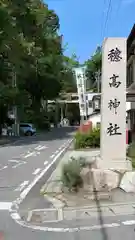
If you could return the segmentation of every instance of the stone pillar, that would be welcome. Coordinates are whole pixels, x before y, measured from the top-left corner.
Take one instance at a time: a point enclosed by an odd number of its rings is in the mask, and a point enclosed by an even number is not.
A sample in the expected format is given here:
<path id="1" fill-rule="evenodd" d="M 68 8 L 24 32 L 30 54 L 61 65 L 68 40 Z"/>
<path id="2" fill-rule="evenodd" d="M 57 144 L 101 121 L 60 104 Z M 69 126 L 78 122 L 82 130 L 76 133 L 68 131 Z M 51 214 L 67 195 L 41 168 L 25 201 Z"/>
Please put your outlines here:
<path id="1" fill-rule="evenodd" d="M 102 69 L 102 83 L 101 106 L 101 159 L 102 167 L 105 169 L 113 168 L 114 169 L 123 169 L 127 168 L 126 155 L 126 66 L 127 62 L 126 55 L 126 38 L 106 38 L 103 44 Z"/>

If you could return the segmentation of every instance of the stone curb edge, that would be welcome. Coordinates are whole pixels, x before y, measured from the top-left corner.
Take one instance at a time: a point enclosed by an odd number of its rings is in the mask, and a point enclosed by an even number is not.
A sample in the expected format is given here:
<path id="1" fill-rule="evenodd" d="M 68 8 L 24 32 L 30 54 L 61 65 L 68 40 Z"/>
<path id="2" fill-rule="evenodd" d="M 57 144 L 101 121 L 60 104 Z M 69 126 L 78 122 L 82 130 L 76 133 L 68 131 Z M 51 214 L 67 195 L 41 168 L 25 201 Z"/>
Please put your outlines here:
<path id="1" fill-rule="evenodd" d="M 116 213 L 113 211 L 113 207 L 126 207 L 130 206 L 131 207 L 133 212 L 131 214 L 129 210 L 129 215 L 135 213 L 135 202 L 128 202 L 127 204 L 125 203 L 120 203 L 108 204 L 110 205 L 105 204 L 100 207 L 100 210 L 98 210 L 96 206 L 86 206 L 81 208 L 81 209 L 77 207 L 78 208 L 65 208 L 57 206 L 57 208 L 41 209 L 35 209 L 28 212 L 27 222 L 30 222 L 34 213 L 43 212 L 57 211 L 58 219 L 56 220 L 47 220 L 43 222 L 46 223 L 44 222 L 48 223 L 50 222 L 54 223 L 59 222 L 65 220 L 64 217 L 64 212 L 81 210 L 83 211 L 87 210 L 87 211 L 91 210 L 93 212 L 98 212 L 96 213 L 103 212 L 104 212 L 104 209 L 107 208 L 108 208 L 108 215 L 105 216 L 109 216 L 109 212 L 112 212 L 114 215 L 115 216 L 123 215 L 126 212 L 122 212 Z"/>

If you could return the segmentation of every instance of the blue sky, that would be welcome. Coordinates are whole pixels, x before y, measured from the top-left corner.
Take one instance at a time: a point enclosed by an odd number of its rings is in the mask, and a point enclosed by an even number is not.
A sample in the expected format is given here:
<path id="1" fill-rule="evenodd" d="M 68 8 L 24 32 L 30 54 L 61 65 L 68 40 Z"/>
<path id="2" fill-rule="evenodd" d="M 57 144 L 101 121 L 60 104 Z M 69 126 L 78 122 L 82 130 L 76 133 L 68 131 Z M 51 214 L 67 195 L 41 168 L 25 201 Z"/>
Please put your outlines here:
<path id="1" fill-rule="evenodd" d="M 129 34 L 132 27 L 135 22 L 135 0 L 112 0 L 111 9 L 110 7 L 109 15 L 107 23 L 105 28 L 105 23 L 109 4 L 109 0 L 45 0 L 50 9 L 56 10 L 55 11 L 59 17 L 60 21 L 60 33 L 63 34 L 63 38 L 64 44 L 68 43 L 68 48 L 65 53 L 70 56 L 72 53 L 76 53 L 76 55 L 80 58 L 80 62 L 87 60 L 93 53 L 98 45 L 101 45 L 104 37 L 127 37 Z"/>

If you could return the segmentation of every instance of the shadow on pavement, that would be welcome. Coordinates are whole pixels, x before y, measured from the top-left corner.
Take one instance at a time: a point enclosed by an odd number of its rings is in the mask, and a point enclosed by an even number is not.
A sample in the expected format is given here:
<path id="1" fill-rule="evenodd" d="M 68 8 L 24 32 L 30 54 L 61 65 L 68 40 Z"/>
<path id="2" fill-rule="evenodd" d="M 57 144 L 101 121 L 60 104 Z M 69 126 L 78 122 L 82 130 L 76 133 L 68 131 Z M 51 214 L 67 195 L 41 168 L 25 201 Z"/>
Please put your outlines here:
<path id="1" fill-rule="evenodd" d="M 59 128 L 53 128 L 49 131 L 47 133 L 47 131 L 39 133 L 35 134 L 37 135 L 26 137 L 5 137 L 5 144 L 0 144 L 2 147 L 6 147 L 7 145 L 7 144 L 11 146 L 20 146 L 26 144 L 35 144 L 36 142 L 43 141 L 48 141 L 59 140 L 63 139 L 70 138 L 77 128 L 75 127 L 63 127 Z"/>
<path id="2" fill-rule="evenodd" d="M 95 199 L 98 215 L 98 217 L 101 228 L 102 239 L 104 240 L 108 240 L 108 238 L 106 230 L 104 226 L 103 215 L 102 217 L 102 212 L 100 204 L 100 199 L 99 201 L 97 190 L 96 192 L 96 187 L 93 175 L 92 173 L 93 190 Z"/>

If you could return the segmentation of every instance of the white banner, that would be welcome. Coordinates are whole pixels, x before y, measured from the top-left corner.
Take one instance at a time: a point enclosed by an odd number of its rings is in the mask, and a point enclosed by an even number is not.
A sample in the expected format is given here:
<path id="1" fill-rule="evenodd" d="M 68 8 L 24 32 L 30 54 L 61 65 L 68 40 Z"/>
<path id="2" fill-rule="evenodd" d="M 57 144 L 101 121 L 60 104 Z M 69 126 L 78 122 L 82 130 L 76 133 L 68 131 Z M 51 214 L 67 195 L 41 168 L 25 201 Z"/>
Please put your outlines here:
<path id="1" fill-rule="evenodd" d="M 77 89 L 78 93 L 79 106 L 80 112 L 80 116 L 87 116 L 86 98 L 86 84 L 85 80 L 86 82 L 85 75 L 85 68 L 81 67 L 80 68 L 76 68 L 74 69 L 76 78 Z"/>

